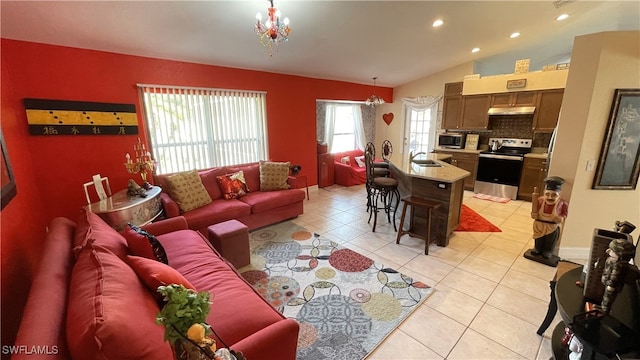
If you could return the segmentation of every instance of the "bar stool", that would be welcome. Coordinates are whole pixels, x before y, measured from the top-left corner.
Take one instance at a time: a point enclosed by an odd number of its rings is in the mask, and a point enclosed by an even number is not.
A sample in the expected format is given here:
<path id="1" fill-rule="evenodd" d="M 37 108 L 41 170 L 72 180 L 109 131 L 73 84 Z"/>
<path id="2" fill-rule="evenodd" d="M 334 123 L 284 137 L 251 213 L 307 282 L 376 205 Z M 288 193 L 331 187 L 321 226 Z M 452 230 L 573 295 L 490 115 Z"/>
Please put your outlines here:
<path id="1" fill-rule="evenodd" d="M 397 231 L 396 220 L 396 214 L 400 199 L 400 195 L 398 189 L 398 181 L 390 177 L 378 177 L 374 176 L 373 157 L 370 152 L 365 152 L 365 163 L 367 174 L 366 185 L 367 183 L 367 206 L 369 213 L 369 223 L 374 216 L 373 230 L 374 233 L 377 223 L 377 215 L 379 210 L 383 210 L 387 215 L 389 223 L 393 221 L 394 231 Z M 382 199 L 382 208 L 377 204 L 380 199 Z M 391 211 L 393 207 L 393 217 L 391 217 Z M 395 206 L 392 205 L 395 199 Z"/>
<path id="2" fill-rule="evenodd" d="M 375 147 L 372 142 L 368 142 L 365 146 L 365 156 L 367 153 L 371 155 L 373 171 L 373 177 L 387 177 L 390 175 L 389 164 L 386 162 L 375 162 Z M 368 169 L 366 173 L 367 178 L 366 183 L 367 198 L 366 211 L 368 212 L 372 209 L 371 196 L 371 181 Z"/>
<path id="3" fill-rule="evenodd" d="M 440 207 L 441 203 L 436 201 L 430 200 L 409 195 L 402 198 L 402 202 L 404 203 L 400 223 L 400 228 L 397 235 L 396 244 L 400 244 L 400 238 L 405 234 L 425 240 L 425 255 L 428 255 L 430 240 L 430 235 L 432 211 Z M 421 208 L 427 210 L 427 220 L 426 235 L 416 233 L 414 227 L 414 208 Z M 404 223 L 407 206 L 411 206 L 410 213 L 409 229 L 404 231 Z"/>

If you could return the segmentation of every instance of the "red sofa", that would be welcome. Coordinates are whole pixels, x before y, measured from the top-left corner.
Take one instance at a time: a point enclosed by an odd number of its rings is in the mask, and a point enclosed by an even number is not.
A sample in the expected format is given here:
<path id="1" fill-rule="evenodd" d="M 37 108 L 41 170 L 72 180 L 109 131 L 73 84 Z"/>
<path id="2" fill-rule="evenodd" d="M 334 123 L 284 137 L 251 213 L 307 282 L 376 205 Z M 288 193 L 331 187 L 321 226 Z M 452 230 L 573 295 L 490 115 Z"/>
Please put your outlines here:
<path id="1" fill-rule="evenodd" d="M 56 218 L 51 222 L 47 236 L 43 243 L 43 257 L 33 281 L 16 340 L 14 359 L 139 359 L 174 360 L 170 344 L 163 340 L 164 327 L 155 324 L 155 316 L 159 310 L 156 294 L 142 282 L 144 277 L 131 265 L 127 240 L 92 213 L 87 213 L 77 224 L 66 218 Z M 145 229 L 155 235 L 166 251 L 169 266 L 153 260 L 144 260 L 177 271 L 199 291 L 210 291 L 212 304 L 207 320 L 218 336 L 213 336 L 219 347 L 223 347 L 221 339 L 232 349 L 243 352 L 248 359 L 295 359 L 299 326 L 295 320 L 286 318 L 272 307 L 214 250 L 200 233 L 188 229 L 184 217 L 176 217 L 148 225 Z"/>
<path id="2" fill-rule="evenodd" d="M 184 216 L 190 229 L 197 230 L 208 237 L 207 226 L 233 219 L 237 220 L 243 223 L 251 230 L 295 217 L 303 213 L 304 190 L 299 190 L 294 177 L 289 177 L 288 183 L 292 186 L 289 190 L 260 191 L 260 168 L 258 163 L 240 165 L 206 169 L 198 171 L 203 184 L 213 201 L 205 206 L 185 212 L 181 212 L 179 206 L 171 197 L 169 193 L 164 190 L 161 196 L 166 218 Z M 238 199 L 225 200 L 215 177 L 236 172 L 242 170 L 250 192 Z M 154 183 L 164 189 L 168 189 L 167 178 L 170 174 L 154 175 Z"/>
<path id="3" fill-rule="evenodd" d="M 331 154 L 334 156 L 334 182 L 339 185 L 348 186 L 363 184 L 366 182 L 366 169 L 363 165 L 361 168 L 355 159 L 355 157 L 364 156 L 363 150 L 354 150 L 350 151 Z M 349 157 L 349 163 L 347 164 L 340 162 L 345 157 Z"/>

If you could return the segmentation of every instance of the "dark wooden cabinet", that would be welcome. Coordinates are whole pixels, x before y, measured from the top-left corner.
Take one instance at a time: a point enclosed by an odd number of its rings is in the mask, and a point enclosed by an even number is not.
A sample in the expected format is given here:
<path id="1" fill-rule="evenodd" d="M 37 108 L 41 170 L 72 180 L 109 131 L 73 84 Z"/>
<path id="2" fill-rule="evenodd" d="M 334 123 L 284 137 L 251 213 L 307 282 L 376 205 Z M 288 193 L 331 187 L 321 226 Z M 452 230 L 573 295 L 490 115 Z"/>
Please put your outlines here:
<path id="1" fill-rule="evenodd" d="M 500 93 L 492 94 L 491 107 L 508 107 L 531 106 L 536 106 L 538 91 L 524 91 L 522 92 Z"/>
<path id="2" fill-rule="evenodd" d="M 459 128 L 463 130 L 486 130 L 488 125 L 488 112 L 491 102 L 491 94 L 480 94 L 478 95 L 467 95 L 462 97 L 462 110 L 460 124 Z"/>
<path id="3" fill-rule="evenodd" d="M 465 170 L 471 173 L 471 175 L 465 178 L 463 183 L 464 189 L 469 190 L 473 190 L 475 183 L 476 176 L 478 164 L 478 154 L 476 153 L 459 152 L 438 150 L 434 152 L 452 155 L 449 163 L 455 166 Z"/>
<path id="4" fill-rule="evenodd" d="M 535 187 L 537 187 L 537 192 L 542 194 L 544 190 L 544 180 L 547 176 L 547 159 L 525 157 L 518 191 L 518 199 L 532 201 L 532 193 Z"/>
<path id="5" fill-rule="evenodd" d="M 455 83 L 449 83 L 445 84 L 445 88 L 443 102 L 443 120 L 442 129 L 458 129 L 461 114 L 462 102 L 462 90 L 463 82 L 457 82 Z"/>
<path id="6" fill-rule="evenodd" d="M 538 92 L 538 97 L 533 122 L 533 128 L 534 132 L 553 132 L 554 128 L 556 127 L 561 108 L 564 91 L 564 89 L 552 89 L 550 90 L 543 90 Z"/>

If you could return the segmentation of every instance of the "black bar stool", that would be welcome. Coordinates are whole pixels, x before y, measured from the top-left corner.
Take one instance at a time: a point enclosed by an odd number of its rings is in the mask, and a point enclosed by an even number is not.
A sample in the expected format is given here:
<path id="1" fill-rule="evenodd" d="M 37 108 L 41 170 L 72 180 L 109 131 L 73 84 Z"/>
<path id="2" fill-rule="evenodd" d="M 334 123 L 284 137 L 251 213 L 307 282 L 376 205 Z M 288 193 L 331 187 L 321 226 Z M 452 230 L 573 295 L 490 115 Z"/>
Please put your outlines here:
<path id="1" fill-rule="evenodd" d="M 374 219 L 372 232 L 375 232 L 377 221 L 377 215 L 379 210 L 383 210 L 387 214 L 387 218 L 389 222 L 393 221 L 394 231 L 397 231 L 396 220 L 396 214 L 400 199 L 400 194 L 398 190 L 398 181 L 390 177 L 379 177 L 374 175 L 373 160 L 373 155 L 369 152 L 365 152 L 365 163 L 367 174 L 367 208 L 369 212 L 369 223 L 373 215 Z M 382 200 L 382 206 L 379 206 L 378 201 Z M 393 208 L 393 217 L 390 215 Z M 395 199 L 395 207 L 393 204 Z"/>
<path id="2" fill-rule="evenodd" d="M 401 199 L 404 204 L 403 207 L 400 223 L 400 228 L 397 235 L 396 244 L 400 244 L 400 238 L 405 234 L 425 240 L 425 255 L 428 255 L 430 240 L 430 235 L 432 211 L 440 207 L 442 203 L 435 201 L 408 195 Z M 415 232 L 414 225 L 414 208 L 424 208 L 427 212 L 427 219 L 426 234 L 419 234 Z M 411 206 L 410 213 L 410 225 L 408 230 L 404 230 L 404 223 L 407 206 Z"/>

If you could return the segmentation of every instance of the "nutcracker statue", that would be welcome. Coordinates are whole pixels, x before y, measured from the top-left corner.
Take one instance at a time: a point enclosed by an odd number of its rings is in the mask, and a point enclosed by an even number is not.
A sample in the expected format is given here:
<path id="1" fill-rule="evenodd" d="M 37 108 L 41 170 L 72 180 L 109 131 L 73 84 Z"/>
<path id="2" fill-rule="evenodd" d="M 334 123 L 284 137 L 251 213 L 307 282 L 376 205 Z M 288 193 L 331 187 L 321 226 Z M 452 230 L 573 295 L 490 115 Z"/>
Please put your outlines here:
<path id="1" fill-rule="evenodd" d="M 553 254 L 554 248 L 560 234 L 560 226 L 564 221 L 568 213 L 568 202 L 560 198 L 560 192 L 564 179 L 554 176 L 545 179 L 545 187 L 543 195 L 539 197 L 535 187 L 532 196 L 532 209 L 531 216 L 534 220 L 533 225 L 533 237 L 535 241 L 535 248 L 527 250 L 523 256 L 528 259 L 542 263 L 553 267 L 557 266 L 559 257 Z"/>

